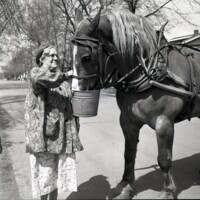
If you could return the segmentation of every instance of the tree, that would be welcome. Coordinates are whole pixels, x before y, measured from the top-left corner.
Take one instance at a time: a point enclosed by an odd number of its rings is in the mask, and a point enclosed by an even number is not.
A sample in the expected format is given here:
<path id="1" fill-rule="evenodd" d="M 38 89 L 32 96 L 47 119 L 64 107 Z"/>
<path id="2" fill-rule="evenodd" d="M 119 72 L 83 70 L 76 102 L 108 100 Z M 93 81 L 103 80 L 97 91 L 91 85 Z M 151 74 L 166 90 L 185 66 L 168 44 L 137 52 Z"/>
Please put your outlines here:
<path id="1" fill-rule="evenodd" d="M 61 63 L 63 68 L 71 68 L 72 63 L 71 46 L 70 39 L 74 34 L 77 26 L 74 24 L 75 14 L 75 7 L 83 10 L 85 16 L 89 17 L 94 16 L 101 5 L 106 9 L 109 6 L 116 6 L 122 9 L 126 9 L 136 14 L 145 16 L 153 22 L 155 26 L 159 27 L 167 21 L 165 20 L 169 20 L 166 30 L 168 31 L 179 23 L 184 21 L 193 26 L 198 27 L 192 22 L 191 18 L 192 14 L 199 14 L 200 4 L 199 0 L 148 0 L 150 1 L 142 0 L 0 0 L 0 38 L 1 36 L 0 44 L 0 61 L 6 63 L 8 67 L 15 66 L 12 70 L 21 71 L 22 74 L 24 70 L 28 71 L 36 64 L 34 63 L 36 50 L 43 43 L 51 43 L 55 45 L 62 59 Z M 187 5 L 187 8 L 190 8 L 190 12 L 182 6 L 179 5 Z M 4 47 L 8 44 L 10 48 Z M 5 38 L 9 42 L 5 43 Z M 2 60 L 6 57 L 6 62 Z"/>
<path id="2" fill-rule="evenodd" d="M 0 35 L 6 30 L 11 30 L 15 29 L 15 25 L 14 27 L 15 21 L 14 17 L 16 9 L 16 4 L 15 0 L 13 3 L 11 0 L 1 0 L 0 3 Z"/>
<path id="3" fill-rule="evenodd" d="M 14 25 L 18 28 L 15 34 L 4 30 L 4 35 L 9 35 L 9 36 L 13 42 L 10 44 L 16 50 L 13 54 L 12 58 L 14 62 L 9 61 L 9 63 L 17 63 L 16 55 L 17 56 L 21 56 L 20 52 L 24 52 L 23 57 L 24 57 L 23 61 L 27 60 L 31 60 L 30 65 L 26 65 L 28 72 L 33 65 L 32 61 L 35 54 L 35 50 L 43 43 L 50 43 L 55 45 L 59 52 L 59 46 L 66 40 L 61 33 L 62 31 L 62 27 L 59 22 L 58 18 L 60 17 L 60 13 L 58 9 L 56 10 L 52 4 L 52 0 L 46 0 L 40 1 L 38 0 L 22 1 L 22 3 L 18 2 L 18 0 L 13 0 L 19 4 L 14 7 L 16 9 L 13 16 L 13 20 L 18 22 Z M 7 27 L 7 31 L 11 28 L 10 23 Z M 16 38 L 22 41 L 20 42 L 16 42 Z M 22 73 L 26 70 L 21 68 Z M 7 11 L 7 7 L 4 6 L 5 11 Z M 27 43 L 24 47 L 22 43 Z M 17 67 L 20 68 L 20 65 L 16 64 Z M 22 67 L 24 63 L 21 63 Z M 62 45 L 62 50 L 64 47 Z M 11 67 L 11 64 L 8 65 Z M 7 53 L 6 51 L 3 52 Z M 7 61 L 8 64 L 8 58 Z"/>

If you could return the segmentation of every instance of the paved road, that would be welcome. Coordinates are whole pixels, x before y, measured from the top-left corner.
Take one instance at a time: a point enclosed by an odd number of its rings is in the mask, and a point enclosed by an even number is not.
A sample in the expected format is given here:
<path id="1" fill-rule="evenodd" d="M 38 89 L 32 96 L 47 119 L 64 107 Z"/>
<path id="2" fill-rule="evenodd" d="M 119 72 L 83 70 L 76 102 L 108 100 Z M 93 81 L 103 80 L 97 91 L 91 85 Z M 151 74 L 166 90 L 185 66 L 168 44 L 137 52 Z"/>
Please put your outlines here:
<path id="1" fill-rule="evenodd" d="M 78 188 L 79 192 L 75 193 L 66 193 L 59 196 L 60 199 L 105 199 L 108 194 L 116 185 L 120 181 L 123 171 L 124 159 L 123 161 L 124 143 L 124 139 L 118 122 L 119 115 L 119 111 L 114 97 L 101 94 L 98 117 L 80 119 L 81 124 L 80 137 L 84 146 L 84 151 L 77 153 Z M 0 128 L 4 149 L 3 154 L 0 155 L 0 199 L 32 199 L 31 194 L 31 182 L 29 156 L 24 153 L 25 145 L 23 111 L 23 105 L 24 95 L 28 89 L 21 89 L 19 90 L 12 90 L 6 91 L 0 90 Z M 175 131 L 173 172 L 178 188 L 178 199 L 196 199 L 200 198 L 200 176 L 199 172 L 200 168 L 200 124 L 198 119 L 192 119 L 191 122 L 185 121 L 176 125 Z M 157 147 L 155 134 L 151 129 L 145 126 L 141 131 L 136 162 L 135 199 L 154 199 L 158 194 L 162 187 L 163 181 L 156 161 L 157 153 Z M 19 101 L 14 102 L 15 99 Z"/>

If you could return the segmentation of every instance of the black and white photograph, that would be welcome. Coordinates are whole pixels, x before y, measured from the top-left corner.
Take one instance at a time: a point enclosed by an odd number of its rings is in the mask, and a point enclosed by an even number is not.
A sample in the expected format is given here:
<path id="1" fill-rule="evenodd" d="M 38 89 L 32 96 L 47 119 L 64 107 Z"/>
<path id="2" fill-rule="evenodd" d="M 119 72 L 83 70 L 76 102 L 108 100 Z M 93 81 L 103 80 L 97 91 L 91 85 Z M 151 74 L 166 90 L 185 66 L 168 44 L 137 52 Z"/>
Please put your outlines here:
<path id="1" fill-rule="evenodd" d="M 70 200 L 153 199 L 200 199 L 200 0 L 13 0 L 0 0 L 0 200 Z"/>

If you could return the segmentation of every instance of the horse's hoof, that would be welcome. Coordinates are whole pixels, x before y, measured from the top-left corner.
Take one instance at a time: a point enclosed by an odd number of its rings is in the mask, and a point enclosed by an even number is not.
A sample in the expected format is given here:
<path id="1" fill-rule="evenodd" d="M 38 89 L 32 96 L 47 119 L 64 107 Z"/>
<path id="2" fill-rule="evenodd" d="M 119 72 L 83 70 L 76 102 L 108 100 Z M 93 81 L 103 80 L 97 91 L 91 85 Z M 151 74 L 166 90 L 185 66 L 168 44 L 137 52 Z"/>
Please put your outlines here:
<path id="1" fill-rule="evenodd" d="M 162 190 L 160 194 L 157 199 L 174 199 L 174 196 L 172 191 L 168 190 Z"/>
<path id="2" fill-rule="evenodd" d="M 131 184 L 126 183 L 122 181 L 122 182 L 119 183 L 116 187 L 107 198 L 108 199 L 132 199 L 132 194 L 133 190 L 131 186 L 129 185 Z"/>

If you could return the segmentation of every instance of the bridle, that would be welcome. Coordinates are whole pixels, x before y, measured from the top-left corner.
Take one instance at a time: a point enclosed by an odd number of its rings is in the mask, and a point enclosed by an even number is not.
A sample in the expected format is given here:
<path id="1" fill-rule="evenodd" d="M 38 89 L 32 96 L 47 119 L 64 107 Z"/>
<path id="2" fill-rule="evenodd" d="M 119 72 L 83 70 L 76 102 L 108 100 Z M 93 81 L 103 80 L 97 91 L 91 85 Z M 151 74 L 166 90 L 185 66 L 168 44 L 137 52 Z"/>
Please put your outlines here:
<path id="1" fill-rule="evenodd" d="M 147 67 L 138 55 L 137 58 L 139 62 L 139 63 L 136 67 L 131 70 L 130 71 L 115 82 L 110 81 L 118 69 L 114 68 L 113 70 L 110 74 L 105 77 L 105 72 L 107 68 L 109 62 L 112 57 L 113 56 L 117 54 L 121 54 L 121 52 L 116 52 L 112 53 L 108 52 L 104 45 L 98 39 L 87 36 L 84 36 L 80 37 L 76 36 L 70 41 L 75 44 L 81 46 L 90 47 L 88 48 L 92 49 L 92 54 L 98 54 L 98 58 L 99 62 L 97 73 L 93 74 L 90 74 L 82 76 L 73 76 L 73 78 L 78 79 L 88 79 L 93 77 L 97 77 L 98 83 L 95 89 L 99 89 L 106 88 L 113 86 L 116 88 L 119 86 L 122 87 L 123 90 L 127 91 L 130 89 L 137 88 L 141 85 L 146 81 L 151 80 L 157 64 L 158 62 L 158 56 L 160 55 L 164 58 L 164 57 L 161 52 L 161 50 L 167 47 L 168 45 L 162 47 L 158 46 L 153 55 L 149 58 L 149 62 Z M 125 80 L 129 77 L 136 71 L 141 68 L 144 72 L 138 79 L 130 81 L 127 83 Z M 98 45 L 98 49 L 96 51 L 89 43 L 88 45 L 88 41 L 89 41 Z M 108 55 L 105 64 L 103 62 L 103 53 L 105 53 Z M 162 80 L 164 78 L 165 74 L 161 76 Z M 159 40 L 158 45 L 160 42 Z M 164 60 L 166 63 L 165 58 Z"/>
<path id="2" fill-rule="evenodd" d="M 90 74 L 82 76 L 78 76 L 73 75 L 73 78 L 78 79 L 87 79 L 95 77 L 97 77 L 98 83 L 95 89 L 100 89 L 110 87 L 111 85 L 110 81 L 111 79 L 114 75 L 116 71 L 116 68 L 114 68 L 112 72 L 106 77 L 105 76 L 105 71 L 107 68 L 109 62 L 112 57 L 113 56 L 119 53 L 117 52 L 113 53 L 109 53 L 103 44 L 97 39 L 88 36 L 84 36 L 80 37 L 76 36 L 70 41 L 76 45 L 88 47 L 92 50 L 92 55 L 95 54 L 99 55 L 98 56 L 99 65 L 98 66 L 97 72 L 93 74 Z M 92 47 L 91 45 L 86 42 L 89 41 L 98 45 L 98 49 L 97 50 L 93 48 Z M 106 61 L 104 65 L 103 61 L 103 53 L 105 53 L 108 55 Z M 93 62 L 94 62 L 93 58 L 92 61 Z"/>

